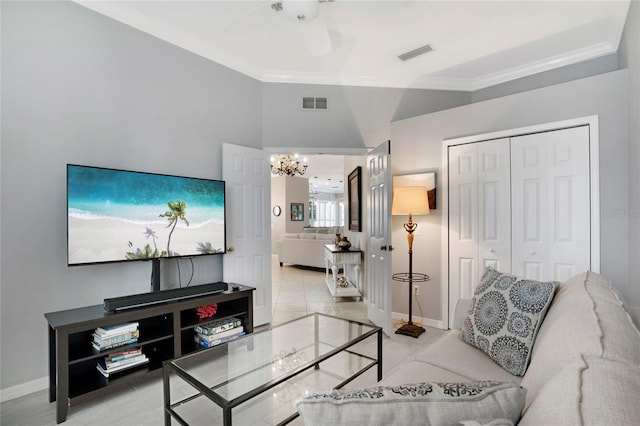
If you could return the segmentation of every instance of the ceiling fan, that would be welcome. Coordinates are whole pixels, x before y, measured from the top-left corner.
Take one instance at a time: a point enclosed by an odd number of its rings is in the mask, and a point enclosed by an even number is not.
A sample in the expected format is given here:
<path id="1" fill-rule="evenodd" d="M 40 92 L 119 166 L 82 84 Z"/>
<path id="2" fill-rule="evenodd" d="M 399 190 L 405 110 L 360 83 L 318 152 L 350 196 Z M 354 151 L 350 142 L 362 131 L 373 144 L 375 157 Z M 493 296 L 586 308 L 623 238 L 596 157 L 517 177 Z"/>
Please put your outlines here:
<path id="1" fill-rule="evenodd" d="M 241 34 L 253 28 L 283 12 L 284 16 L 294 22 L 301 24 L 300 29 L 305 40 L 311 52 L 315 56 L 322 56 L 331 52 L 333 48 L 327 27 L 321 19 L 315 19 L 318 17 L 320 4 L 325 3 L 332 3 L 336 0 L 279 0 L 264 2 L 233 21 L 223 29 L 230 34 Z"/>

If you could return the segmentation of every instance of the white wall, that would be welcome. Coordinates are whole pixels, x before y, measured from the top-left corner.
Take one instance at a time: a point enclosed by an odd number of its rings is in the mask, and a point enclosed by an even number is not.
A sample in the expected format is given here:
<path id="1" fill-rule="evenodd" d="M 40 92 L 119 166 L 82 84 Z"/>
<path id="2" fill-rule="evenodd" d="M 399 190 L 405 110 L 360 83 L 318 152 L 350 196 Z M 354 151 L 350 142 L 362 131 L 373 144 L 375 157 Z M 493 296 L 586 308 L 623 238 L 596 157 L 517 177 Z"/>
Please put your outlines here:
<path id="1" fill-rule="evenodd" d="M 441 166 L 442 140 L 452 138 L 509 129 L 585 116 L 598 115 L 600 128 L 600 196 L 602 209 L 629 211 L 628 115 L 628 75 L 626 69 L 583 79 L 473 104 L 392 123 L 393 159 L 394 170 L 402 169 L 407 171 Z M 637 290 L 638 282 L 629 285 L 629 261 L 627 253 L 629 245 L 628 218 L 601 214 L 601 272 L 613 280 L 614 286 L 626 297 Z M 442 311 L 433 303 L 442 297 L 444 271 L 440 271 L 440 257 L 446 255 L 440 252 L 443 220 L 436 215 L 425 216 L 428 225 L 423 228 L 431 241 L 429 247 L 417 247 L 418 264 L 424 265 L 424 272 L 440 280 L 439 286 L 434 285 L 421 294 L 421 301 L 426 309 L 426 317 L 442 320 Z"/>
<path id="2" fill-rule="evenodd" d="M 279 254 L 279 249 L 278 242 L 286 231 L 286 183 L 284 177 L 271 177 L 271 222 L 272 254 Z M 280 207 L 281 212 L 279 216 L 273 215 L 273 210 L 275 206 Z"/>
<path id="3" fill-rule="evenodd" d="M 283 207 L 283 214 L 285 215 L 286 223 L 286 232 L 291 233 L 296 233 L 303 232 L 304 228 L 308 226 L 309 218 L 309 208 L 308 204 L 309 198 L 309 182 L 308 178 L 298 177 L 283 177 L 285 180 L 285 204 Z M 299 203 L 303 204 L 304 217 L 302 221 L 293 221 L 291 213 L 291 203 Z"/>

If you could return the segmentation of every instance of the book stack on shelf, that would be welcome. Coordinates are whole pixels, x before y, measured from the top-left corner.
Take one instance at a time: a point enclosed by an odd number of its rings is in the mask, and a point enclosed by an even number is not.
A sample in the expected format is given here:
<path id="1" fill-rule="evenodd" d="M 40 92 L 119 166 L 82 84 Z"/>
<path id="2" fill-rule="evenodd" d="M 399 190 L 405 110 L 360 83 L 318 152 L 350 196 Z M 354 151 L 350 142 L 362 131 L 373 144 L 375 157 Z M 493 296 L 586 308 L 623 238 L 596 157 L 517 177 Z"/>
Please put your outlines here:
<path id="1" fill-rule="evenodd" d="M 96 366 L 97 369 L 104 377 L 109 378 L 111 374 L 143 364 L 148 363 L 149 359 L 142 352 L 141 348 L 111 353 L 105 358 L 100 360 Z"/>
<path id="2" fill-rule="evenodd" d="M 101 351 L 129 344 L 136 343 L 139 337 L 138 322 L 131 322 L 113 326 L 103 327 L 96 328 L 93 334 L 93 341 L 92 343 L 94 350 Z"/>
<path id="3" fill-rule="evenodd" d="M 235 339 L 245 334 L 245 332 L 240 319 L 236 318 L 229 318 L 196 326 L 194 339 L 196 343 L 205 348 L 209 348 Z"/>

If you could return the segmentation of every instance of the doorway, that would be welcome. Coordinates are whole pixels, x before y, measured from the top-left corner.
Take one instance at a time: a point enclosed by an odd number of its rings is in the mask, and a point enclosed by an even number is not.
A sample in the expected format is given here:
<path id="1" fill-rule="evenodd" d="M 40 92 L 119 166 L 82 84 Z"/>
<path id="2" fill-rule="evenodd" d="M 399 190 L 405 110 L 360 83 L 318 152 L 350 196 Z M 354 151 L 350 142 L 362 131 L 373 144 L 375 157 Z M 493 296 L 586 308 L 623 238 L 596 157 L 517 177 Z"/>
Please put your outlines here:
<path id="1" fill-rule="evenodd" d="M 322 246 L 333 241 L 336 231 L 343 233 L 345 220 L 345 183 L 347 172 L 345 164 L 354 162 L 344 160 L 355 153 L 335 154 L 312 153 L 307 154 L 289 148 L 281 149 L 271 155 L 276 158 L 281 154 L 294 154 L 298 152 L 301 162 L 306 157 L 308 168 L 302 176 L 285 178 L 294 183 L 288 186 L 298 193 L 297 198 L 286 193 L 287 186 L 282 184 L 283 177 L 272 174 L 272 182 L 279 182 L 272 186 L 272 210 L 271 216 L 272 238 L 272 277 L 273 323 L 280 323 L 313 312 L 320 312 L 361 321 L 367 321 L 366 307 L 363 302 L 352 298 L 342 298 L 334 299 L 329 292 L 325 280 L 324 260 Z M 280 267 L 279 256 L 282 236 L 292 234 L 321 234 L 327 241 L 318 243 L 321 248 L 316 257 L 320 257 L 314 267 L 285 263 Z M 291 204 L 304 203 L 303 221 L 292 221 Z M 305 181 L 306 194 L 301 193 L 297 181 Z M 357 159 L 361 158 L 362 154 L 357 152 Z"/>

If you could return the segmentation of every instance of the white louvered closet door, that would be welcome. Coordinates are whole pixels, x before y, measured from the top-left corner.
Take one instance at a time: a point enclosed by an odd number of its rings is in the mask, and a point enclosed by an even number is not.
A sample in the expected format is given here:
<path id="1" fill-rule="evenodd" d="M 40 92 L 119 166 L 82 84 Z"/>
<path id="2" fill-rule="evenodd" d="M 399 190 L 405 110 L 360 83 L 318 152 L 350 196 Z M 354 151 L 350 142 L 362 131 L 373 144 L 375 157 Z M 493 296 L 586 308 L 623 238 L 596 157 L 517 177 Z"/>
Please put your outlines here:
<path id="1" fill-rule="evenodd" d="M 514 274 L 534 279 L 563 281 L 580 272 L 590 269 L 590 210 L 589 126 L 582 126 L 573 128 L 533 134 L 511 138 L 512 168 L 512 219 L 513 223 L 512 256 L 512 270 Z"/>
<path id="2" fill-rule="evenodd" d="M 449 267 L 450 312 L 452 313 L 458 298 L 471 298 L 486 266 L 491 266 L 506 272 L 510 271 L 511 244 L 510 191 L 509 168 L 510 161 L 509 148 L 509 138 L 449 147 Z"/>

